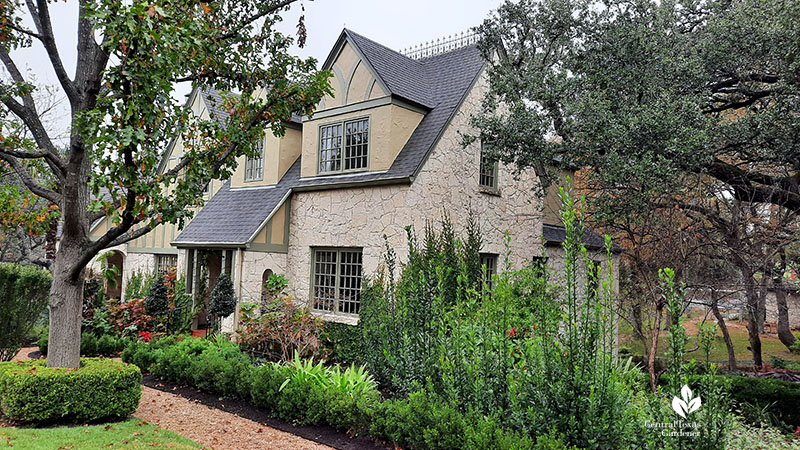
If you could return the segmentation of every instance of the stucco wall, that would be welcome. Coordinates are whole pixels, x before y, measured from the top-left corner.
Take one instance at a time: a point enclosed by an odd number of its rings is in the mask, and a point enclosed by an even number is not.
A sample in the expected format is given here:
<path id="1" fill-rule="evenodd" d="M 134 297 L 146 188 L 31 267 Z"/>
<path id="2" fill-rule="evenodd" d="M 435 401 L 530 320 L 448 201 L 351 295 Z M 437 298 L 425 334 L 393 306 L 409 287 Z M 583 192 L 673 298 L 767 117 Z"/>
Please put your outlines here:
<path id="1" fill-rule="evenodd" d="M 406 225 L 412 225 L 419 236 L 423 233 L 426 221 L 430 220 L 439 223 L 443 213 L 447 212 L 459 235 L 464 231 L 469 215 L 473 211 L 483 233 L 483 252 L 504 254 L 504 231 L 511 232 L 511 261 L 521 265 L 540 253 L 541 238 L 540 200 L 530 191 L 534 180 L 533 172 L 522 172 L 516 179 L 509 170 L 501 168 L 499 174 L 500 196 L 483 193 L 478 184 L 480 149 L 477 143 L 465 149 L 461 146 L 458 131 L 468 130 L 468 117 L 478 109 L 486 81 L 481 79 L 468 96 L 420 172 L 411 185 L 376 186 L 298 193 L 293 196 L 292 203 L 287 271 L 291 289 L 299 301 L 309 298 L 312 247 L 363 247 L 363 274 L 374 274 L 381 263 L 384 246 L 383 235 L 387 236 L 390 245 L 397 251 L 400 262 L 407 259 Z"/>

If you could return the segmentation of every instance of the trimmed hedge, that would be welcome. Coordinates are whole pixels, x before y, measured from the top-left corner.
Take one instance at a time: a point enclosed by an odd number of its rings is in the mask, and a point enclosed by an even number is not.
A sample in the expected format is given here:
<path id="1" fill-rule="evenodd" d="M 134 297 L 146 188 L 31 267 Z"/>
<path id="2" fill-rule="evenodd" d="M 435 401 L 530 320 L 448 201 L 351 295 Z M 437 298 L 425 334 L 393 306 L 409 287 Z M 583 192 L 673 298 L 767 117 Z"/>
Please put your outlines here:
<path id="1" fill-rule="evenodd" d="M 780 380 L 737 376 L 722 376 L 730 382 L 729 392 L 731 399 L 738 403 L 748 403 L 754 405 L 765 406 L 770 405 L 768 410 L 780 420 L 794 428 L 800 426 L 800 384 Z"/>
<path id="2" fill-rule="evenodd" d="M 138 406 L 142 391 L 141 384 L 142 377 L 139 368 L 133 365 L 97 358 L 84 358 L 79 369 L 51 368 L 45 366 L 45 360 L 24 361 L 0 363 L 0 410 L 3 415 L 11 419 L 25 422 L 42 423 L 61 421 L 87 422 L 103 419 L 126 417 L 134 412 Z"/>
<path id="3" fill-rule="evenodd" d="M 102 356 L 115 357 L 125 349 L 131 338 L 117 337 L 106 334 L 99 336 L 93 333 L 82 333 L 81 337 L 80 352 L 82 356 Z M 39 337 L 38 344 L 41 353 L 46 357 L 48 348 L 48 334 L 46 329 Z"/>
<path id="4" fill-rule="evenodd" d="M 122 353 L 123 360 L 138 365 L 142 370 L 179 384 L 188 384 L 223 395 L 240 397 L 284 420 L 306 424 L 329 425 L 336 429 L 358 434 L 369 433 L 376 438 L 391 440 L 402 445 L 431 449 L 564 449 L 562 437 L 552 434 L 539 437 L 535 443 L 529 436 L 507 430 L 495 419 L 464 413 L 425 391 L 418 392 L 405 399 L 383 400 L 373 384 L 358 381 L 360 372 L 354 366 L 347 370 L 323 367 L 299 360 L 289 364 L 268 363 L 254 368 L 245 353 L 228 341 L 215 342 L 207 339 L 167 337 L 147 343 L 133 342 Z"/>

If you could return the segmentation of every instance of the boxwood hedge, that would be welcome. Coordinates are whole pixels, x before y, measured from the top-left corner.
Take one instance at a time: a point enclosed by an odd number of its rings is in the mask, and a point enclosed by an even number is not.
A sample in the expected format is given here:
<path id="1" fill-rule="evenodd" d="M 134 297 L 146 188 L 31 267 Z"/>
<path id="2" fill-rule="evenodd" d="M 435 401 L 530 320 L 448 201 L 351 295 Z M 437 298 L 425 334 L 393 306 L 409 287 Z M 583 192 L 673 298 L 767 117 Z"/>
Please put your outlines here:
<path id="1" fill-rule="evenodd" d="M 137 366 L 98 358 L 86 358 L 81 360 L 81 367 L 77 369 L 45 367 L 45 360 L 9 362 L 0 363 L 0 414 L 11 419 L 25 422 L 42 423 L 61 421 L 89 422 L 101 419 L 126 417 L 135 411 L 141 397 L 141 372 Z"/>

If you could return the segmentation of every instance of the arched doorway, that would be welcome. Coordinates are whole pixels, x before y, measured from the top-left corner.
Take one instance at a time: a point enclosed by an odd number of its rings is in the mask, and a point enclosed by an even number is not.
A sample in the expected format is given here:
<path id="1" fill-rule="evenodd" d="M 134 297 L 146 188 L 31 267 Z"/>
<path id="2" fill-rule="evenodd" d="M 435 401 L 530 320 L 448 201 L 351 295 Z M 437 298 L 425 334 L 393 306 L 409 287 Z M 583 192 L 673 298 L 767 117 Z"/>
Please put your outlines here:
<path id="1" fill-rule="evenodd" d="M 112 270 L 114 274 L 113 281 L 106 278 L 104 288 L 105 298 L 114 298 L 118 299 L 121 297 L 124 260 L 125 256 L 121 251 L 113 250 L 109 256 L 105 260 L 105 266 L 104 270 Z"/>
<path id="2" fill-rule="evenodd" d="M 267 283 L 270 277 L 273 273 L 272 269 L 267 269 L 262 273 L 261 290 L 261 301 L 263 306 L 267 300 L 267 298 L 269 291 L 267 288 Z"/>

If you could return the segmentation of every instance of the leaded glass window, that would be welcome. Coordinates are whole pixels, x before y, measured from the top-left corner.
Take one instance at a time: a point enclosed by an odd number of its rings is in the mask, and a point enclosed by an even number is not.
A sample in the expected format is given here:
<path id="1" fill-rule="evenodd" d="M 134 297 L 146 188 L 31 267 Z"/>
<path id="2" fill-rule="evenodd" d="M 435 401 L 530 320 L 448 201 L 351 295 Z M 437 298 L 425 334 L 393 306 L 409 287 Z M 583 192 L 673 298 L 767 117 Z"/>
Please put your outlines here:
<path id="1" fill-rule="evenodd" d="M 498 169 L 498 164 L 497 160 L 491 157 L 488 150 L 482 142 L 481 146 L 479 178 L 479 185 L 486 188 L 497 189 Z"/>
<path id="2" fill-rule="evenodd" d="M 368 165 L 369 143 L 369 118 L 362 118 L 353 120 L 321 126 L 319 130 L 319 173 L 325 173 L 366 169 Z"/>
<path id="3" fill-rule="evenodd" d="M 314 249 L 312 289 L 313 295 L 313 309 L 326 312 L 357 315 L 360 310 L 360 298 L 362 279 L 362 249 Z"/>
<path id="4" fill-rule="evenodd" d="M 256 151 L 253 157 L 248 156 L 246 160 L 245 169 L 245 181 L 254 181 L 263 179 L 264 144 L 264 139 L 262 138 L 256 141 Z"/>

